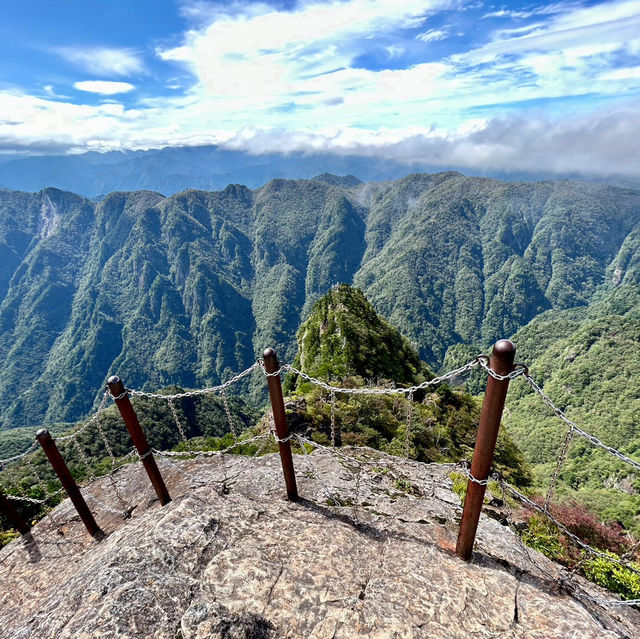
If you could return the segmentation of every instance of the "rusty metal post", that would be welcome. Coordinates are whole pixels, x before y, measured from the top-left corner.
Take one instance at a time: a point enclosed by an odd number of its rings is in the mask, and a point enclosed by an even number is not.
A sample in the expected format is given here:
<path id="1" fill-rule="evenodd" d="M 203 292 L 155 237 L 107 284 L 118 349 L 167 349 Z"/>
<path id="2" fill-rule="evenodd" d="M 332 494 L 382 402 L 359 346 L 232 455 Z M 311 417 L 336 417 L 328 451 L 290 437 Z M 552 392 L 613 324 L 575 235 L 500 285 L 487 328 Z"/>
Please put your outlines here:
<path id="1" fill-rule="evenodd" d="M 30 529 L 29 525 L 27 524 L 14 507 L 9 499 L 0 490 L 0 510 L 7 518 L 14 528 L 15 528 L 23 535 L 29 533 Z"/>
<path id="2" fill-rule="evenodd" d="M 36 432 L 36 437 L 52 466 L 62 485 L 77 511 L 87 530 L 94 538 L 102 538 L 104 534 L 96 522 L 82 495 L 80 490 L 75 480 L 71 474 L 54 441 L 49 433 L 47 429 L 41 429 Z"/>
<path id="3" fill-rule="evenodd" d="M 477 481 L 469 480 L 456 547 L 456 555 L 465 560 L 470 560 L 482 506 L 487 486 L 480 483 L 487 480 L 493 460 L 499 427 L 510 380 L 498 380 L 489 375 L 486 388 L 471 468 L 471 477 Z M 516 347 L 508 340 L 500 340 L 494 345 L 490 362 L 491 369 L 501 375 L 508 375 L 513 369 Z"/>
<path id="4" fill-rule="evenodd" d="M 279 375 L 269 375 L 267 379 L 276 432 L 278 439 L 288 441 L 279 441 L 279 450 L 285 481 L 288 499 L 297 502 L 298 494 L 290 443 L 287 439 L 289 436 L 281 384 Z M 272 374 L 279 370 L 279 365 L 276 353 L 273 348 L 267 348 L 263 355 L 266 374 Z"/>
<path id="5" fill-rule="evenodd" d="M 141 427 L 136 414 L 131 404 L 126 389 L 118 376 L 113 376 L 108 379 L 108 386 L 122 417 L 126 427 L 160 502 L 164 506 L 172 500 L 158 468 L 145 435 Z"/>

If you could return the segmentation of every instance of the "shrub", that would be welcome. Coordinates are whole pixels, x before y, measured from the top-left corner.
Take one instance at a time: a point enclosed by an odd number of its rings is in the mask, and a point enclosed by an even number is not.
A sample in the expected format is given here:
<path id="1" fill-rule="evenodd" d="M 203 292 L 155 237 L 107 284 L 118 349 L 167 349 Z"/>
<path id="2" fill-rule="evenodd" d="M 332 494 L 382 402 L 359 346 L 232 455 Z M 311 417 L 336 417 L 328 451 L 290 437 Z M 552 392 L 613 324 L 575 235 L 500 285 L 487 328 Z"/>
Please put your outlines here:
<path id="1" fill-rule="evenodd" d="M 626 567 L 602 557 L 595 556 L 586 560 L 583 565 L 583 570 L 586 577 L 591 581 L 613 592 L 620 594 L 623 599 L 636 599 L 640 598 L 640 575 Z M 614 553 L 606 552 L 606 555 L 616 559 L 619 559 Z M 640 571 L 640 564 L 632 563 L 634 569 Z"/>

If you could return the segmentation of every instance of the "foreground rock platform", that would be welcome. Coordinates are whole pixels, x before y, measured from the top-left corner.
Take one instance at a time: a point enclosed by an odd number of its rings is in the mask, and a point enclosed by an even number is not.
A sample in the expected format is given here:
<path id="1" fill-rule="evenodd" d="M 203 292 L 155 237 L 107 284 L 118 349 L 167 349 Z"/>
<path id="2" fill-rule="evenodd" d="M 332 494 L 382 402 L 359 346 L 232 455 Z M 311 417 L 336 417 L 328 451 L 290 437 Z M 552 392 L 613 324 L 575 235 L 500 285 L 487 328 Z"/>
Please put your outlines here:
<path id="1" fill-rule="evenodd" d="M 68 499 L 34 527 L 30 536 L 13 542 L 0 551 L 0 636 L 7 639 L 167 638 L 180 639 L 307 637 L 317 639 L 365 637 L 394 638 L 614 639 L 640 637 L 640 612 L 626 607 L 605 607 L 588 598 L 614 599 L 612 595 L 577 577 L 573 582 L 577 597 L 556 586 L 561 569 L 538 553 L 524 547 L 509 528 L 483 515 L 473 560 L 466 564 L 453 554 L 461 509 L 458 497 L 452 492 L 449 465 L 425 465 L 361 449 L 347 452 L 368 459 L 363 466 L 321 450 L 309 456 L 294 456 L 301 498 L 296 504 L 286 500 L 279 458 L 274 454 L 254 459 L 232 455 L 202 460 L 158 461 L 174 501 L 161 508 L 140 464 L 123 467 L 110 478 L 101 478 L 83 490 L 107 537 L 97 542 L 87 534 Z M 128 520 L 97 505 L 88 494 L 115 510 L 131 510 Z"/>

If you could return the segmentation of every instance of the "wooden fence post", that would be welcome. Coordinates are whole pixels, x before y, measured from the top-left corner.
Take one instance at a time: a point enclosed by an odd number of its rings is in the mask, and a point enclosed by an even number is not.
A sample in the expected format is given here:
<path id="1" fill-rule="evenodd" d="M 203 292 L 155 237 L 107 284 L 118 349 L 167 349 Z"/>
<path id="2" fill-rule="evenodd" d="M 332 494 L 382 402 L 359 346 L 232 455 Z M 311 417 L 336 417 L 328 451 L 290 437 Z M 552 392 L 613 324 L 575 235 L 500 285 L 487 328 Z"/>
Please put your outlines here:
<path id="1" fill-rule="evenodd" d="M 30 529 L 29 525 L 27 524 L 14 507 L 9 499 L 0 490 L 0 510 L 7 518 L 12 525 L 14 527 L 23 535 L 29 533 Z"/>
<path id="2" fill-rule="evenodd" d="M 289 438 L 289 432 L 287 424 L 281 383 L 279 375 L 273 375 L 280 369 L 276 353 L 273 348 L 267 348 L 264 352 L 263 356 L 269 391 L 276 432 L 279 442 L 279 450 L 285 481 L 288 499 L 292 501 L 297 501 L 298 497 L 297 487 Z"/>
<path id="3" fill-rule="evenodd" d="M 82 495 L 80 490 L 75 480 L 71 474 L 54 441 L 49 433 L 47 429 L 41 429 L 36 432 L 36 437 L 52 466 L 62 485 L 77 511 L 87 530 L 94 538 L 99 539 L 103 538 L 104 534 L 96 522 Z"/>
<path id="4" fill-rule="evenodd" d="M 145 435 L 130 401 L 124 385 L 118 376 L 113 376 L 108 379 L 108 387 L 124 421 L 126 427 L 160 502 L 164 506 L 172 500 L 158 468 Z"/>
<path id="5" fill-rule="evenodd" d="M 488 478 L 493 459 L 499 428 L 509 383 L 509 379 L 499 380 L 490 375 L 487 382 L 471 468 L 471 478 L 468 482 L 466 495 L 456 549 L 456 555 L 465 560 L 470 560 L 486 488 L 485 482 Z M 494 345 L 490 362 L 491 370 L 500 375 L 507 375 L 513 371 L 516 347 L 508 340 L 500 340 Z"/>

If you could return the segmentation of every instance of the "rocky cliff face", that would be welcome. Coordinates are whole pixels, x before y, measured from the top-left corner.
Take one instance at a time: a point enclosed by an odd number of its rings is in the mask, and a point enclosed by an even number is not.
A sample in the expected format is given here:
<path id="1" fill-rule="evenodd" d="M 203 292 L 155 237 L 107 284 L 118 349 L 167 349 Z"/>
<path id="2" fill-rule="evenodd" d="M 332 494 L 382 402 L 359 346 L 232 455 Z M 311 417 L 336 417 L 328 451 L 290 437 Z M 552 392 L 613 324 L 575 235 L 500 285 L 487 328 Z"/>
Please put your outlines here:
<path id="1" fill-rule="evenodd" d="M 279 458 L 271 455 L 256 459 L 229 457 L 160 464 L 174 500 L 163 508 L 157 502 L 140 464 L 119 470 L 112 479 L 101 478 L 83 491 L 115 510 L 132 509 L 129 520 L 98 507 L 96 517 L 108 536 L 98 543 L 86 534 L 68 499 L 34 527 L 31 538 L 14 541 L 0 552 L 0 634 L 7 639 L 159 638 L 176 639 L 283 637 L 474 638 L 590 638 L 639 637 L 640 612 L 624 608 L 603 608 L 584 597 L 612 597 L 577 577 L 572 584 L 582 596 L 577 599 L 555 585 L 561 569 L 532 550 L 525 551 L 511 530 L 491 518 L 482 517 L 474 561 L 465 564 L 453 555 L 460 506 L 448 476 L 449 466 L 426 465 L 361 450 L 368 463 L 362 466 L 323 451 L 295 459 L 301 500 L 292 504 L 285 499 Z"/>

